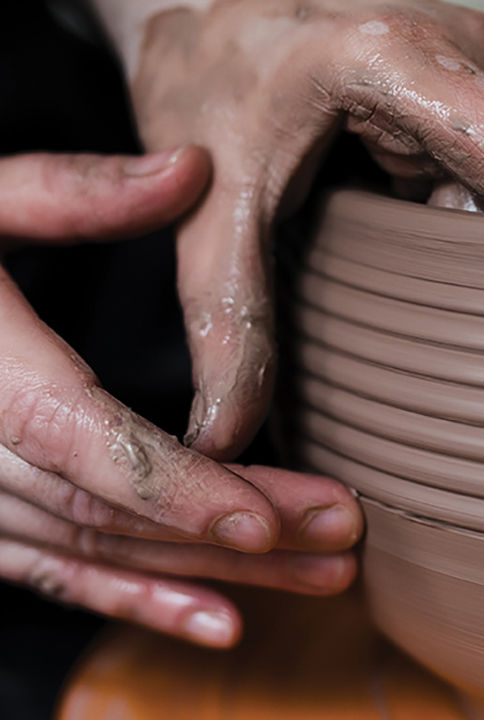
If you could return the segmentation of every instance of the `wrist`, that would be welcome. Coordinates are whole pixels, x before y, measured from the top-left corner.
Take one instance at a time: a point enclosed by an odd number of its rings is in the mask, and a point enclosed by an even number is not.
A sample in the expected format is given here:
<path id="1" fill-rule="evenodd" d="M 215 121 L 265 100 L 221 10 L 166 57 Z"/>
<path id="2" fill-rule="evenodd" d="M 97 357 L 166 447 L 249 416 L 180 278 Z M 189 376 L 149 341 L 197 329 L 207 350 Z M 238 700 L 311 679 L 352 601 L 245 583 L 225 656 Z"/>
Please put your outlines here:
<path id="1" fill-rule="evenodd" d="M 96 13 L 118 52 L 129 80 L 133 79 L 136 73 L 146 29 L 151 19 L 162 13 L 184 9 L 191 9 L 200 11 L 207 10 L 213 0 L 136 0 L 85 0 Z"/>

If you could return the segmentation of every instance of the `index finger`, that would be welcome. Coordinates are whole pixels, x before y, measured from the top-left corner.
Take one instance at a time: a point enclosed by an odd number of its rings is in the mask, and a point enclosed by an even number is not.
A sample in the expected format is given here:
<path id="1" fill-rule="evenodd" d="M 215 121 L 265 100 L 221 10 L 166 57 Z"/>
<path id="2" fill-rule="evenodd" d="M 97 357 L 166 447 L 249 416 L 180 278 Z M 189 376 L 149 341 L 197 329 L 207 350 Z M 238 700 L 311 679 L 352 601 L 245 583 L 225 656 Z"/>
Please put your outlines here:
<path id="1" fill-rule="evenodd" d="M 72 483 L 115 506 L 160 524 L 186 537 L 213 542 L 251 552 L 262 552 L 271 548 L 277 540 L 278 522 L 270 503 L 260 492 L 233 473 L 211 460 L 183 447 L 178 441 L 138 416 L 101 389 L 93 374 L 66 344 L 45 326 L 33 312 L 5 271 L 0 270 L 0 441 L 10 450 L 31 464 L 43 469 L 57 473 Z"/>

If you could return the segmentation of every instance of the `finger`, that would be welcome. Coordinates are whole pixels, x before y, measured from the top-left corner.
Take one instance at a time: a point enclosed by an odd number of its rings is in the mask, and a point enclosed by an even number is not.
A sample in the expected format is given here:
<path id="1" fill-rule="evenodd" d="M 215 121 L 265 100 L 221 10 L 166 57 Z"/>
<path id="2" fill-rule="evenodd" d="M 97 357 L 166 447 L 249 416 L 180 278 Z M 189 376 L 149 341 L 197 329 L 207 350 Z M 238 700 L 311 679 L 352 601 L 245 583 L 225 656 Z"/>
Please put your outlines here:
<path id="1" fill-rule="evenodd" d="M 180 234 L 178 280 L 191 352 L 195 395 L 185 443 L 217 459 L 234 458 L 255 434 L 266 414 L 272 394 L 275 360 L 273 329 L 272 290 L 269 277 L 267 228 L 260 228 L 259 212 L 251 190 L 236 189 L 231 197 L 227 192 L 220 192 L 208 200 Z"/>
<path id="2" fill-rule="evenodd" d="M 32 465 L 60 475 L 74 485 L 125 511 L 157 523 L 188 538 L 218 543 L 253 552 L 267 551 L 276 543 L 279 530 L 278 521 L 270 503 L 258 490 L 215 462 L 181 446 L 177 440 L 145 421 L 99 388 L 92 374 L 65 344 L 41 323 L 3 270 L 0 275 L 0 410 L 2 417 L 0 440 L 5 447 Z"/>
<path id="3" fill-rule="evenodd" d="M 94 530 L 80 528 L 69 522 L 56 518 L 26 502 L 5 494 L 0 493 L 0 535 L 19 539 L 34 545 L 47 545 L 59 552 L 83 557 L 95 563 L 104 562 L 130 568 L 175 576 L 205 578 L 274 588 L 306 594 L 321 595 L 337 594 L 347 588 L 354 578 L 356 570 L 355 558 L 349 553 L 332 554 L 324 556 L 295 552 L 274 551 L 262 556 L 253 556 L 213 546 L 192 545 L 150 541 L 110 535 Z"/>
<path id="4" fill-rule="evenodd" d="M 277 548 L 315 552 L 338 552 L 351 548 L 360 538 L 363 527 L 362 515 L 358 505 L 352 494 L 340 484 L 330 479 L 272 468 L 231 466 L 231 470 L 252 484 L 270 499 L 280 518 L 281 533 Z M 174 542 L 188 542 L 187 538 L 156 523 L 116 508 L 67 481 L 56 473 L 45 471 L 31 465 L 0 445 L 0 488 L 5 492 L 47 511 L 51 515 L 67 520 L 80 528 L 90 528 L 112 534 Z"/>
<path id="5" fill-rule="evenodd" d="M 155 630 L 213 647 L 229 647 L 237 642 L 241 631 L 241 620 L 234 606 L 218 594 L 200 587 L 171 579 L 166 579 L 88 562 L 6 538 L 0 538 L 0 576 L 9 581 L 23 584 L 63 602 L 79 606 L 104 615 L 142 624 Z"/>
<path id="6" fill-rule="evenodd" d="M 398 155 L 411 158 L 424 154 L 467 187 L 481 195 L 484 193 L 484 125 L 480 120 L 484 110 L 484 73 L 450 41 L 439 23 L 424 13 L 418 13 L 418 24 L 413 14 L 390 14 L 381 25 L 383 30 L 379 37 L 379 55 L 375 58 L 374 36 L 364 31 L 365 24 L 350 28 L 351 42 L 344 44 L 346 51 L 339 61 L 352 70 L 340 71 L 336 96 L 340 97 L 340 107 L 349 114 L 349 129 L 362 135 L 367 142 L 376 145 L 390 157 Z"/>
<path id="7" fill-rule="evenodd" d="M 345 487 L 334 480 L 316 475 L 260 466 L 243 467 L 235 465 L 228 466 L 260 489 L 272 502 L 281 518 L 281 535 L 277 547 L 308 552 L 339 552 L 350 549 L 362 536 L 364 525 L 362 512 L 353 494 Z"/>
<path id="8" fill-rule="evenodd" d="M 0 488 L 8 494 L 27 501 L 37 507 L 47 511 L 53 516 L 66 519 L 81 527 L 94 528 L 107 532 L 142 537 L 171 540 L 183 540 L 174 532 L 170 531 L 154 522 L 124 511 L 77 487 L 56 473 L 43 470 L 27 462 L 0 444 Z"/>
<path id="9" fill-rule="evenodd" d="M 220 138 L 213 144 L 216 148 L 214 184 L 200 209 L 181 226 L 178 241 L 178 284 L 192 360 L 192 371 L 195 394 L 185 444 L 219 460 L 233 460 L 250 441 L 266 416 L 272 394 L 276 357 L 275 350 L 272 275 L 272 223 L 279 210 L 299 205 L 308 189 L 322 153 L 338 120 L 338 116 L 319 107 L 318 118 L 308 122 L 304 132 L 291 127 L 279 133 L 259 130 L 259 136 L 251 137 L 249 132 L 232 128 L 233 134 L 244 139 L 242 155 L 237 144 L 224 145 Z M 263 126 L 271 111 L 268 107 L 260 121 Z"/>
<path id="10" fill-rule="evenodd" d="M 210 163 L 207 155 L 201 148 L 187 147 L 173 152 L 163 152 L 138 157 L 116 156 L 35 154 L 10 157 L 0 160 L 0 195 L 2 199 L 0 210 L 0 235 L 31 240 L 59 241 L 129 237 L 155 229 L 178 217 L 196 201 L 209 177 Z"/>

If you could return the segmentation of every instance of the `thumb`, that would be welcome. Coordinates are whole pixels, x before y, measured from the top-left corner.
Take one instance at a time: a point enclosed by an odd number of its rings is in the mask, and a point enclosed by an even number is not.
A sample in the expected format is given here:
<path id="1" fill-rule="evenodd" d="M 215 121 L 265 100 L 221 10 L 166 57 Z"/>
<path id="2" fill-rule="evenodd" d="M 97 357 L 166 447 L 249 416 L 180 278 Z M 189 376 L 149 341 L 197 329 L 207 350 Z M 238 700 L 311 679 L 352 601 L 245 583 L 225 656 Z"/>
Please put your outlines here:
<path id="1" fill-rule="evenodd" d="M 234 459 L 258 429 L 266 414 L 272 393 L 275 363 L 273 323 L 272 292 L 269 269 L 269 227 L 263 220 L 257 187 L 229 184 L 218 180 L 206 201 L 181 229 L 178 244 L 178 283 L 192 359 L 195 396 L 185 443 L 203 453 L 220 460 Z"/>
<path id="2" fill-rule="evenodd" d="M 180 445 L 176 439 L 142 419 L 99 387 L 92 373 L 65 343 L 40 321 L 5 271 L 0 269 L 0 444 L 34 468 L 53 473 L 69 483 L 72 491 L 65 499 L 65 516 L 77 517 L 81 525 L 93 512 L 92 500 L 97 498 L 138 518 L 157 523 L 162 534 L 168 532 L 199 542 L 211 542 L 249 552 L 265 552 L 276 544 L 279 529 L 278 518 L 269 500 L 253 486 L 221 465 Z M 32 496 L 41 479 L 32 477 Z M 45 496 L 46 508 L 51 511 L 49 504 L 55 499 Z M 48 494 L 47 485 L 39 491 Z M 86 506 L 86 493 L 91 497 Z"/>
<path id="3" fill-rule="evenodd" d="M 150 231 L 177 218 L 195 202 L 209 178 L 210 162 L 205 151 L 196 147 L 186 147 L 174 151 L 162 152 L 137 157 L 119 156 L 33 154 L 10 157 L 0 160 L 0 235 L 37 241 L 100 240 L 128 237 Z"/>

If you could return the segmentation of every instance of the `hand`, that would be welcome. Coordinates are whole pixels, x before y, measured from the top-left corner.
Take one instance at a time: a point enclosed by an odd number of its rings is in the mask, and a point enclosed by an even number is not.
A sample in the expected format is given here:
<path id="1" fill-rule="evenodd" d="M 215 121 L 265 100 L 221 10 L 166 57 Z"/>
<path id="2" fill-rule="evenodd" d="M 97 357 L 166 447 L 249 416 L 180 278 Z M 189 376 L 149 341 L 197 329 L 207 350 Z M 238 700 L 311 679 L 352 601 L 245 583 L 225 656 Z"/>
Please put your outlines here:
<path id="1" fill-rule="evenodd" d="M 8 475 L 27 470 L 34 484 L 34 473 L 44 486 L 41 501 L 36 505 L 11 493 L 0 491 L 0 577 L 25 584 L 60 601 L 78 605 L 110 616 L 132 621 L 197 643 L 215 647 L 229 647 L 239 639 L 243 622 L 236 607 L 218 592 L 203 587 L 192 578 L 206 578 L 269 587 L 305 594 L 323 596 L 339 593 L 350 585 L 356 575 L 356 559 L 349 550 L 361 536 L 362 522 L 356 502 L 344 488 L 335 482 L 320 477 L 256 467 L 232 469 L 270 497 L 281 518 L 281 536 L 276 550 L 257 556 L 219 547 L 202 537 L 200 543 L 191 542 L 165 527 L 126 514 L 70 485 L 58 476 L 34 469 L 17 459 L 9 458 Z M 7 452 L 3 450 L 1 460 L 3 470 Z M 54 507 L 52 511 L 41 510 L 38 505 Z"/>
<path id="2" fill-rule="evenodd" d="M 116 1 L 116 18 L 110 16 L 110 0 L 96 0 L 118 40 L 118 47 L 133 72 L 131 87 L 140 132 L 147 148 L 154 151 L 167 142 L 196 142 L 211 151 L 215 168 L 211 191 L 181 228 L 178 245 L 180 291 L 193 361 L 193 377 L 196 393 L 186 443 L 216 459 L 232 458 L 244 447 L 265 416 L 271 396 L 275 362 L 271 288 L 270 237 L 277 218 L 294 210 L 300 203 L 334 136 L 343 127 L 359 135 L 376 159 L 406 189 L 434 176 L 454 176 L 477 194 L 484 194 L 484 14 L 431 0 L 219 0 L 215 2 L 166 2 L 137 3 Z M 133 16 L 142 11 L 144 35 L 137 38 Z"/>
<path id="3" fill-rule="evenodd" d="M 273 586 L 312 593 L 335 592 L 347 586 L 355 572 L 353 556 L 346 552 L 362 532 L 359 512 L 351 495 L 334 482 L 259 468 L 226 468 L 182 446 L 170 436 L 139 417 L 101 389 L 93 373 L 71 349 L 40 321 L 5 271 L 0 268 L 0 578 L 23 583 L 60 599 L 214 646 L 231 645 L 240 631 L 240 619 L 234 607 L 219 594 L 178 578 L 207 577 Z M 148 231 L 178 216 L 193 204 L 209 178 L 210 166 L 206 154 L 196 148 L 187 148 L 171 157 L 161 154 L 139 158 L 33 155 L 0 160 L 0 235 L 8 239 L 8 247 L 23 242 L 70 242 L 85 239 L 93 241 Z M 263 556 L 249 556 L 233 549 L 263 553 L 278 543 L 278 550 Z"/>

